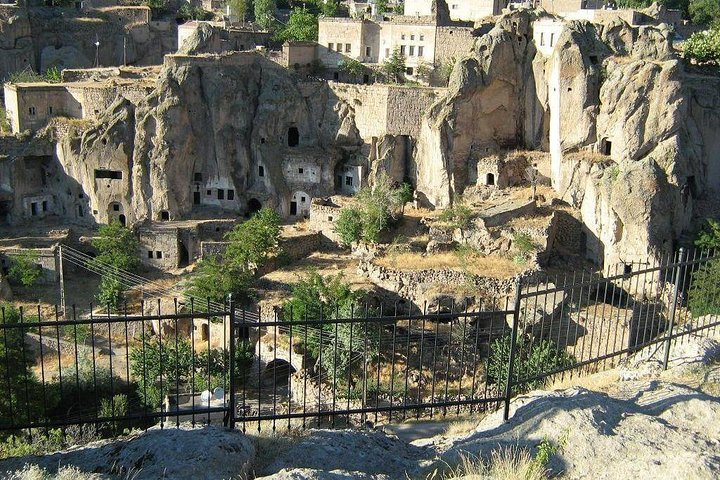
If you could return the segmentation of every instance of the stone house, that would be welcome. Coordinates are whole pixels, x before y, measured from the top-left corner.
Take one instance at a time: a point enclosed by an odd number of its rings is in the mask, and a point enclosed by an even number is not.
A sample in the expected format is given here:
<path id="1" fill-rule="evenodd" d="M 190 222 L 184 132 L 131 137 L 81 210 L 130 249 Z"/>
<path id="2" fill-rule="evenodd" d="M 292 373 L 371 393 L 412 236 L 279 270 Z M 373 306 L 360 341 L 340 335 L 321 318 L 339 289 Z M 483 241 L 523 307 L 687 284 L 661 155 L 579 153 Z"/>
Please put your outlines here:
<path id="1" fill-rule="evenodd" d="M 252 24 L 235 24 L 231 25 L 225 22 L 203 21 L 192 20 L 177 27 L 177 41 L 178 49 L 181 49 L 184 41 L 188 38 L 202 25 L 207 25 L 220 29 L 220 33 L 217 45 L 213 45 L 208 49 L 216 53 L 231 51 L 237 51 L 254 50 L 260 46 L 267 46 L 271 37 L 270 33 Z"/>
<path id="2" fill-rule="evenodd" d="M 451 20 L 466 21 L 477 21 L 485 17 L 500 14 L 505 3 L 498 0 L 447 0 Z M 405 0 L 404 5 L 404 16 L 427 16 L 432 15 L 434 0 Z"/>
<path id="3" fill-rule="evenodd" d="M 319 28 L 317 58 L 331 71 L 338 70 L 345 59 L 353 59 L 372 66 L 381 65 L 390 58 L 396 50 L 406 58 L 406 75 L 411 78 L 416 78 L 418 68 L 426 67 L 431 70 L 470 51 L 474 42 L 473 29 L 471 25 L 451 21 L 445 16 L 439 13 L 425 16 L 393 16 L 389 17 L 375 16 L 368 18 L 319 18 Z"/>

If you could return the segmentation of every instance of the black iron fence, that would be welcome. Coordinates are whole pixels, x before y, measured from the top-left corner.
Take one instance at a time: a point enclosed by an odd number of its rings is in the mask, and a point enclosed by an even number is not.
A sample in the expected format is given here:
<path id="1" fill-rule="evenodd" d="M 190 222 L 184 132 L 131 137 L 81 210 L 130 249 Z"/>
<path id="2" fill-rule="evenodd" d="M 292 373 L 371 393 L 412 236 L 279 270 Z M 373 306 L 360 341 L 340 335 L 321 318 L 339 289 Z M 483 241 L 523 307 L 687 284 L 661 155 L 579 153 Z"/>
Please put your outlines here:
<path id="1" fill-rule="evenodd" d="M 108 434 L 153 424 L 216 423 L 247 429 L 361 425 L 397 421 L 411 417 L 446 415 L 504 408 L 507 416 L 511 397 L 544 384 L 553 377 L 577 375 L 613 366 L 624 356 L 657 343 L 668 357 L 671 344 L 720 325 L 720 259 L 713 253 L 693 252 L 691 259 L 681 252 L 676 258 L 654 264 L 624 264 L 616 274 L 601 276 L 587 272 L 517 283 L 514 293 L 499 305 L 451 301 L 419 306 L 410 302 L 327 305 L 321 301 L 265 312 L 242 311 L 231 301 L 223 305 L 176 300 L 141 303 L 116 314 L 78 316 L 72 309 L 68 312 L 3 308 L 0 329 L 0 431 L 14 431 L 88 425 Z"/>

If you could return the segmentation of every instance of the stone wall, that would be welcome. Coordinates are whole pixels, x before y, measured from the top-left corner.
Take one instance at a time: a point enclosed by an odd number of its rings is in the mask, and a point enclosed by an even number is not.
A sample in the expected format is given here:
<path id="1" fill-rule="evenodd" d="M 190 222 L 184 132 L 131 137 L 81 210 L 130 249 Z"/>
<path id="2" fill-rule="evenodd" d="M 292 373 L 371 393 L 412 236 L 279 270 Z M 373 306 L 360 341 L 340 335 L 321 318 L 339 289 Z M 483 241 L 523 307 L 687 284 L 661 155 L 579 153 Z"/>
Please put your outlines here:
<path id="1" fill-rule="evenodd" d="M 450 26 L 446 27 L 437 27 L 436 33 L 435 50 L 435 65 L 438 67 L 453 59 L 459 59 L 464 57 L 471 53 L 475 40 L 472 27 Z"/>
<path id="2" fill-rule="evenodd" d="M 416 136 L 420 133 L 421 120 L 436 100 L 445 94 L 446 89 L 442 88 L 409 87 L 385 85 L 354 85 L 329 82 L 330 87 L 335 96 L 349 104 L 355 110 L 355 121 L 361 137 L 368 143 L 375 137 L 379 137 L 385 134 Z"/>
<path id="3" fill-rule="evenodd" d="M 320 234 L 323 238 L 332 242 L 340 242 L 340 237 L 335 231 L 335 226 L 341 211 L 341 206 L 335 204 L 331 201 L 325 201 L 321 199 L 316 199 L 311 203 L 309 222 L 310 228 Z"/>

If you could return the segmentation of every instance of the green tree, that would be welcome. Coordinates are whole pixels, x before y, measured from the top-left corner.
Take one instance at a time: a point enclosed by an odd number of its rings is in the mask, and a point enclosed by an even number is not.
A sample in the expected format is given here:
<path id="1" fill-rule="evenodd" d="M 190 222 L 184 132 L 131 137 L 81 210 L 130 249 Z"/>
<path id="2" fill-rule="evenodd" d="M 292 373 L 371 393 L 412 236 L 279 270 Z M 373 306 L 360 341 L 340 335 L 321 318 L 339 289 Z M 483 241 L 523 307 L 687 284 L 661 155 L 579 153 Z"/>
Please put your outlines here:
<path id="1" fill-rule="evenodd" d="M 414 197 L 414 189 L 410 183 L 404 182 L 400 187 L 398 192 L 399 200 L 401 204 L 401 210 L 403 214 L 404 212 L 405 205 L 409 202 L 413 201 Z"/>
<path id="2" fill-rule="evenodd" d="M 340 237 L 341 243 L 347 246 L 360 240 L 362 235 L 362 212 L 360 209 L 352 207 L 342 208 L 335 226 L 335 231 Z"/>
<path id="3" fill-rule="evenodd" d="M 710 62 L 716 64 L 720 63 L 720 26 L 711 29 L 705 32 L 695 32 L 683 45 L 683 54 L 684 58 L 696 61 L 702 63 Z"/>
<path id="4" fill-rule="evenodd" d="M 13 263 L 8 273 L 11 280 L 26 287 L 30 287 L 34 285 L 40 277 L 42 273 L 41 267 L 37 264 L 38 256 L 37 252 L 24 252 L 19 255 L 13 257 Z"/>
<path id="5" fill-rule="evenodd" d="M 716 249 L 720 248 L 720 221 L 712 219 L 709 219 L 703 229 L 699 234 L 695 242 L 697 246 L 703 249 L 708 250 Z"/>
<path id="6" fill-rule="evenodd" d="M 132 347 L 130 351 L 130 357 L 131 373 L 138 386 L 138 394 L 142 402 L 147 406 L 154 409 L 160 407 L 164 400 L 164 396 L 170 392 L 174 392 L 178 384 L 182 386 L 187 385 L 192 375 L 193 351 L 188 339 L 165 338 L 161 340 L 157 337 L 144 337 L 140 344 Z"/>
<path id="7" fill-rule="evenodd" d="M 720 3 L 716 0 L 691 0 L 688 8 L 690 19 L 694 24 L 701 25 L 707 27 L 714 25 L 716 26 L 720 20 Z"/>
<path id="8" fill-rule="evenodd" d="M 45 80 L 51 83 L 57 83 L 61 82 L 61 70 L 56 66 L 52 66 L 48 68 L 44 76 Z"/>
<path id="9" fill-rule="evenodd" d="M 571 367 L 576 360 L 563 349 L 556 346 L 551 340 L 533 340 L 524 336 L 519 336 L 517 340 L 513 368 L 514 382 L 528 378 L 549 373 L 556 370 Z M 507 382 L 507 378 L 511 346 L 511 336 L 505 336 L 494 341 L 491 345 L 487 373 L 489 382 L 495 384 L 499 390 L 504 391 Z M 516 394 L 543 387 L 546 383 L 546 377 L 522 383 L 513 387 Z"/>
<path id="10" fill-rule="evenodd" d="M 257 24 L 266 29 L 273 29 L 275 22 L 276 5 L 275 0 L 254 0 L 254 10 L 255 20 Z"/>
<path id="11" fill-rule="evenodd" d="M 333 17 L 337 16 L 339 7 L 337 0 L 325 0 L 321 5 L 321 11 L 324 16 L 329 17 Z"/>
<path id="12" fill-rule="evenodd" d="M 386 12 L 390 11 L 387 0 L 376 0 L 375 3 L 377 9 L 377 13 L 380 14 L 386 13 Z"/>
<path id="13" fill-rule="evenodd" d="M 167 0 L 145 0 L 145 5 L 151 9 L 153 15 L 159 15 L 163 13 L 167 10 L 167 4 L 168 4 Z"/>
<path id="14" fill-rule="evenodd" d="M 351 58 L 344 58 L 339 64 L 340 70 L 344 72 L 348 75 L 354 78 L 358 77 L 365 71 L 365 67 L 362 63 L 355 59 Z"/>
<path id="15" fill-rule="evenodd" d="M 405 56 L 401 54 L 399 48 L 395 48 L 389 58 L 382 64 L 381 70 L 389 82 L 400 83 L 404 82 L 405 77 L 404 77 L 406 69 L 406 61 Z"/>
<path id="16" fill-rule="evenodd" d="M 0 106 L 0 133 L 11 133 L 11 125 L 9 117 L 4 107 Z"/>
<path id="17" fill-rule="evenodd" d="M 100 226 L 97 237 L 93 239 L 92 244 L 99 254 L 90 263 L 98 269 L 102 269 L 103 273 L 97 298 L 101 305 L 107 306 L 112 310 L 118 310 L 124 295 L 125 288 L 115 272 L 110 270 L 135 271 L 139 266 L 139 242 L 131 230 L 114 220 L 111 224 Z"/>
<path id="18" fill-rule="evenodd" d="M 196 274 L 190 280 L 186 291 L 188 295 L 195 298 L 201 307 L 203 301 L 208 300 L 216 302 L 224 302 L 228 294 L 232 294 L 236 299 L 241 300 L 249 298 L 249 290 L 252 284 L 253 276 L 249 270 L 238 268 L 229 263 L 221 263 L 214 257 L 200 260 Z"/>
<path id="19" fill-rule="evenodd" d="M 287 25 L 278 32 L 277 37 L 280 41 L 317 41 L 318 37 L 318 18 L 308 10 L 304 8 L 293 9 L 289 19 Z"/>
<path id="20" fill-rule="evenodd" d="M 245 20 L 249 12 L 249 0 L 228 0 L 228 4 L 232 13 L 233 14 L 238 17 L 241 22 L 245 22 Z"/>
<path id="21" fill-rule="evenodd" d="M 229 244 L 224 255 L 224 261 L 239 270 L 254 270 L 263 264 L 267 259 L 280 253 L 280 248 L 279 244 L 281 229 L 280 225 L 281 219 L 277 212 L 268 208 L 263 208 L 248 220 L 234 227 L 225 237 Z"/>
<path id="22" fill-rule="evenodd" d="M 295 338 L 301 339 L 306 343 L 306 347 L 313 358 L 317 359 L 316 366 L 320 367 L 332 378 L 346 378 L 353 365 L 353 357 L 357 362 L 363 352 L 369 359 L 377 355 L 377 325 L 371 326 L 365 323 L 350 324 L 346 323 L 333 323 L 333 319 L 357 318 L 374 312 L 367 311 L 360 302 L 367 293 L 361 290 L 353 291 L 341 274 L 324 277 L 316 272 L 311 272 L 293 286 L 291 299 L 284 305 L 283 316 L 291 321 L 322 319 L 328 321 L 320 326 L 312 326 L 298 325 L 292 329 Z"/>

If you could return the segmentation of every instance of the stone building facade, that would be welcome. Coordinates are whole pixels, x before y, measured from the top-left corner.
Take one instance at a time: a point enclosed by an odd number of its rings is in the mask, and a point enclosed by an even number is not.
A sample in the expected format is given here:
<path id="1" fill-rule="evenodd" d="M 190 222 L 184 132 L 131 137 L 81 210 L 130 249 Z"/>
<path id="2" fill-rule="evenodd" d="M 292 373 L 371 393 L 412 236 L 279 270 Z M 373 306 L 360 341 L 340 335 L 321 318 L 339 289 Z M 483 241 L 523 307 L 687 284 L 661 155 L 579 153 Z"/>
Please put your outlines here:
<path id="1" fill-rule="evenodd" d="M 505 3 L 498 0 L 447 0 L 451 20 L 468 21 L 477 21 L 485 17 L 500 14 Z M 433 0 L 405 0 L 404 5 L 404 16 L 425 16 L 432 15 L 433 11 Z"/>

